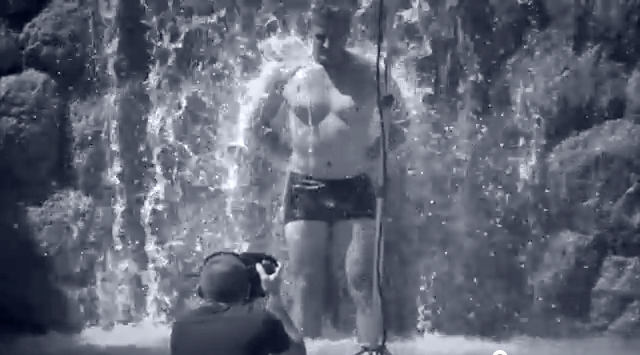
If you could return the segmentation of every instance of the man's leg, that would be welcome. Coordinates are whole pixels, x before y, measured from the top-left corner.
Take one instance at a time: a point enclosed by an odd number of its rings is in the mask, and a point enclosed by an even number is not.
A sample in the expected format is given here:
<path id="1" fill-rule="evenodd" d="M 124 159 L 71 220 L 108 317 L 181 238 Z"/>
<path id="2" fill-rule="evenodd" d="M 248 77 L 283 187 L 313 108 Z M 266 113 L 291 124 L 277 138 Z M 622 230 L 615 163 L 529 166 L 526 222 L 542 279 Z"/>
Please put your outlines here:
<path id="1" fill-rule="evenodd" d="M 346 272 L 346 265 L 347 251 L 351 243 L 353 231 L 353 223 L 348 221 L 343 221 L 335 224 L 332 229 L 332 236 L 330 240 L 331 245 L 329 247 L 331 251 L 329 261 L 330 262 L 327 288 L 326 313 L 329 317 L 331 325 L 335 331 L 337 331 L 339 336 L 351 336 L 355 326 L 355 309 L 349 289 Z"/>
<path id="2" fill-rule="evenodd" d="M 287 267 L 288 279 L 292 282 L 291 293 L 293 304 L 291 315 L 293 321 L 302 331 L 305 337 L 316 338 L 321 336 L 324 310 L 325 281 L 326 277 L 326 253 L 328 253 L 328 223 L 319 221 L 293 221 L 286 224 L 284 232 L 289 254 L 289 263 Z"/>
<path id="3" fill-rule="evenodd" d="M 347 238 L 351 239 L 346 255 L 345 266 L 349 290 L 356 307 L 356 325 L 358 341 L 361 345 L 372 346 L 376 345 L 382 332 L 382 325 L 380 321 L 380 305 L 374 303 L 373 282 L 375 275 L 375 262 L 374 255 L 376 242 L 375 237 L 376 225 L 375 220 L 367 218 L 349 221 L 342 221 L 336 224 L 336 230 L 344 235 L 334 235 L 334 238 Z"/>

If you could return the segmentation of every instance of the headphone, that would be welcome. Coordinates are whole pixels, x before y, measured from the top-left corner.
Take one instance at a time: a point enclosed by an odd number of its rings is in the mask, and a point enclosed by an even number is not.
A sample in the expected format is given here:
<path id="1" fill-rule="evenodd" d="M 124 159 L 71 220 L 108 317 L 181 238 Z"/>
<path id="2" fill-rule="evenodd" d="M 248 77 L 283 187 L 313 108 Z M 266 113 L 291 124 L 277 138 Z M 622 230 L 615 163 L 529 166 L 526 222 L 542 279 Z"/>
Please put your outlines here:
<path id="1" fill-rule="evenodd" d="M 202 269 L 206 266 L 209 261 L 215 257 L 223 255 L 229 255 L 234 257 L 244 264 L 243 260 L 240 257 L 238 253 L 226 251 L 219 251 L 208 255 L 204 260 L 202 264 Z M 196 293 L 199 298 L 205 299 L 205 295 L 199 282 L 196 288 Z M 250 301 L 251 289 L 252 285 L 248 281 L 247 294 L 244 299 L 244 303 Z"/>

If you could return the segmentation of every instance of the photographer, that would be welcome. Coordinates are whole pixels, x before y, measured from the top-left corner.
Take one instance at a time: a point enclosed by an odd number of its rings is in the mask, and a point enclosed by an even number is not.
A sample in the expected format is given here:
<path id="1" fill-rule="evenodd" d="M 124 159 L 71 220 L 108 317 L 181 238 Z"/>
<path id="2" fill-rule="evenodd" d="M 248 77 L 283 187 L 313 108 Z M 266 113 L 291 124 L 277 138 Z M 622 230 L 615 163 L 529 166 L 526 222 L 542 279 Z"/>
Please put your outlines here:
<path id="1" fill-rule="evenodd" d="M 218 253 L 207 258 L 200 274 L 198 289 L 199 295 L 206 303 L 178 318 L 173 325 L 170 342 L 171 355 L 257 355 L 278 354 L 305 355 L 306 351 L 302 335 L 295 327 L 284 307 L 280 297 L 280 267 L 268 268 L 264 262 L 251 263 L 252 259 L 230 253 Z M 267 297 L 267 309 L 252 309 L 251 303 L 257 297 Z"/>

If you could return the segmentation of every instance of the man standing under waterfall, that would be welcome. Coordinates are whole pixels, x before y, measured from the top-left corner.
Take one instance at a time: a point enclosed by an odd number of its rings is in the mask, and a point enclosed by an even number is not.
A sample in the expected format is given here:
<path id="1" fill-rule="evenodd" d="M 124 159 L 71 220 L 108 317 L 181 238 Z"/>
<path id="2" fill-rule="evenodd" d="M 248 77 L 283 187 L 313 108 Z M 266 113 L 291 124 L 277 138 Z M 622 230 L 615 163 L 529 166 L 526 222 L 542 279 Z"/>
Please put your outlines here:
<path id="1" fill-rule="evenodd" d="M 382 329 L 371 326 L 377 323 L 374 315 L 377 310 L 372 307 L 374 270 L 376 195 L 375 182 L 380 156 L 377 99 L 376 65 L 346 48 L 354 11 L 348 8 L 318 4 L 312 9 L 311 24 L 314 63 L 294 68 L 282 68 L 271 82 L 264 98 L 253 116 L 253 133 L 274 158 L 286 161 L 288 174 L 284 199 L 284 232 L 289 254 L 289 280 L 292 284 L 292 319 L 308 338 L 322 337 L 323 316 L 336 313 L 338 305 L 334 294 L 327 300 L 329 293 L 340 290 L 344 281 L 356 308 L 356 328 L 360 345 L 370 348 L 378 345 Z M 389 117 L 389 149 L 393 149 L 405 140 L 404 129 L 408 121 L 406 110 L 393 80 L 389 80 L 390 92 L 395 100 L 385 111 L 385 117 Z"/>

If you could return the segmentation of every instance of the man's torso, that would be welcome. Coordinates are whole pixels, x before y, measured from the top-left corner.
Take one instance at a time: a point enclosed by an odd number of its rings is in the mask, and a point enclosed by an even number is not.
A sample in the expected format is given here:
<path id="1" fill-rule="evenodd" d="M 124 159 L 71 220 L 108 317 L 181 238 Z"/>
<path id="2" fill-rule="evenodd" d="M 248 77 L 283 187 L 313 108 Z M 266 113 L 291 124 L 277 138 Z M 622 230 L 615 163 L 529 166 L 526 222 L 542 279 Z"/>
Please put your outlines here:
<path id="1" fill-rule="evenodd" d="M 320 178 L 336 179 L 354 176 L 369 172 L 371 164 L 366 157 L 366 151 L 377 135 L 376 126 L 373 120 L 376 104 L 376 84 L 373 68 L 362 60 L 352 57 L 333 73 L 329 74 L 322 65 L 315 64 L 300 68 L 284 86 L 283 95 L 286 101 L 289 138 L 293 151 L 289 168 L 296 172 Z"/>

